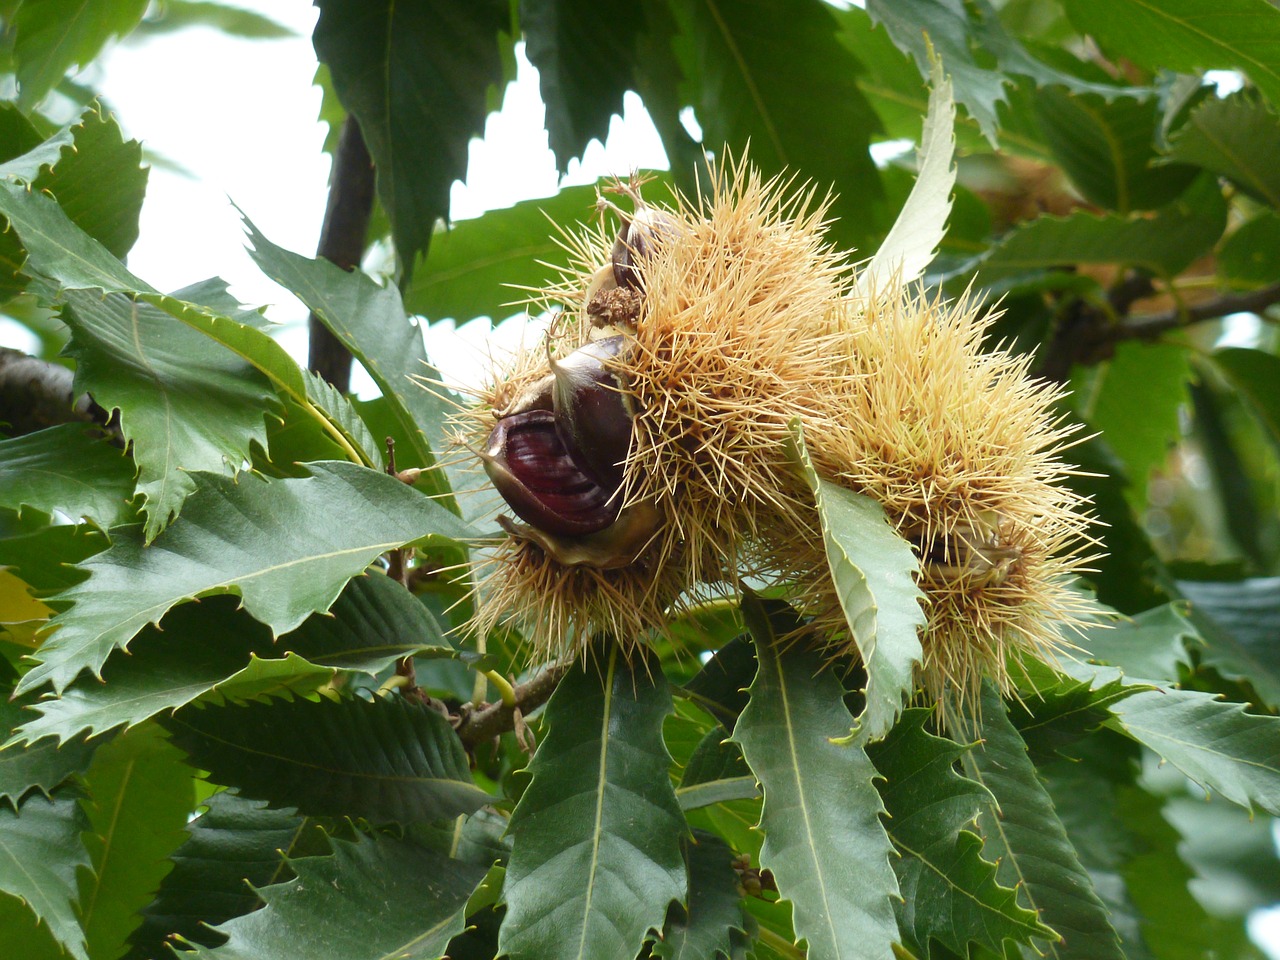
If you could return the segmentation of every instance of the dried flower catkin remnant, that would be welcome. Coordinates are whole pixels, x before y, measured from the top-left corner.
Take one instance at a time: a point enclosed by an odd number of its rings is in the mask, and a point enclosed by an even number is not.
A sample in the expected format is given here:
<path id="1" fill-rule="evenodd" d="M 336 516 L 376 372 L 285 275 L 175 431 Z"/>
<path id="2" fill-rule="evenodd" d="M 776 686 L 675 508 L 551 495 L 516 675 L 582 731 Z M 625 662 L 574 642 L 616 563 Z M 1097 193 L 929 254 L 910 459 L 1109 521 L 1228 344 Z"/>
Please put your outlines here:
<path id="1" fill-rule="evenodd" d="M 816 618 L 836 649 L 853 649 L 827 567 L 812 494 L 793 461 L 788 442 L 793 422 L 801 423 L 815 467 L 824 479 L 876 499 L 920 559 L 927 619 L 920 681 L 930 694 L 970 694 L 985 674 L 1005 684 L 1008 653 L 1016 647 L 1043 656 L 1059 642 L 1059 625 L 1080 612 L 1067 583 L 1081 566 L 1088 522 L 1079 499 L 1060 483 L 1069 469 L 1058 456 L 1070 432 L 1054 415 L 1055 392 L 1028 379 L 1025 361 L 981 346 L 987 323 L 968 299 L 951 304 L 900 288 L 860 293 L 855 272 L 823 235 L 826 203 L 779 180 L 766 181 L 743 162 L 717 168 L 704 198 L 658 209 L 640 198 L 635 183 L 619 185 L 638 205 L 618 238 L 599 226 L 569 237 L 576 266 L 540 295 L 540 303 L 562 311 L 547 344 L 519 358 L 467 417 L 462 439 L 474 450 L 508 431 L 511 416 L 544 422 L 554 408 L 564 455 L 606 491 L 617 517 L 580 537 L 523 510 L 528 524 L 506 523 L 509 535 L 493 552 L 477 596 L 479 630 L 514 615 L 541 658 L 574 653 L 593 630 L 609 630 L 626 644 L 664 626 L 696 590 L 736 591 L 742 576 L 771 577 L 790 586 L 796 603 Z M 589 395 L 551 371 L 570 366 Z M 605 421 L 576 423 L 589 407 Z M 618 391 L 616 405 L 598 391 Z"/>

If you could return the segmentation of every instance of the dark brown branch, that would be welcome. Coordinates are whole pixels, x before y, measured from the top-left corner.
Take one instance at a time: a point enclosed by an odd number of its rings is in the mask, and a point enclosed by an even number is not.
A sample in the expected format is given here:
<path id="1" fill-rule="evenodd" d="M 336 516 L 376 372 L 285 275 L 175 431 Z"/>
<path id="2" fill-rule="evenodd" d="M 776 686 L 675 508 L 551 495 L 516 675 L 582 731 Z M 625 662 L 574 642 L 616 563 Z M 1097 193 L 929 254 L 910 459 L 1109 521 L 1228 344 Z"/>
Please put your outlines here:
<path id="1" fill-rule="evenodd" d="M 1134 275 L 1124 279 L 1108 293 L 1108 310 L 1083 300 L 1075 300 L 1066 305 L 1058 320 L 1037 374 L 1047 380 L 1065 382 L 1074 364 L 1091 365 L 1111 358 L 1117 343 L 1129 340 L 1151 340 L 1168 331 L 1237 313 L 1259 313 L 1280 301 L 1280 283 L 1242 294 L 1226 294 L 1189 307 L 1149 314 L 1129 315 L 1133 303 L 1157 292 L 1146 276 Z"/>
<path id="2" fill-rule="evenodd" d="M 76 397 L 73 387 L 73 372 L 67 368 L 8 348 L 0 348 L 0 421 L 6 434 L 21 435 L 62 423 L 81 422 L 102 427 L 118 441 L 122 442 L 118 431 L 111 423 L 110 414 L 85 394 Z"/>
<path id="3" fill-rule="evenodd" d="M 1166 312 L 1128 317 L 1119 325 L 1115 339 L 1151 339 L 1168 330 L 1230 315 L 1236 313 L 1259 313 L 1280 301 L 1280 282 L 1257 290 L 1239 294 L 1228 294 L 1182 309 L 1175 309 Z"/>
<path id="4" fill-rule="evenodd" d="M 345 120 L 334 157 L 328 201 L 316 254 L 348 271 L 358 267 L 363 256 L 375 192 L 375 170 L 357 120 L 349 115 Z M 309 367 L 341 392 L 349 391 L 351 355 L 313 312 L 309 319 Z"/>
<path id="5" fill-rule="evenodd" d="M 514 728 L 517 709 L 523 715 L 527 715 L 549 699 L 561 679 L 573 665 L 572 661 L 550 665 L 533 678 L 514 687 L 515 705 L 509 706 L 501 702 L 488 703 L 463 715 L 457 727 L 458 735 L 466 749 L 471 750 L 480 744 Z"/>

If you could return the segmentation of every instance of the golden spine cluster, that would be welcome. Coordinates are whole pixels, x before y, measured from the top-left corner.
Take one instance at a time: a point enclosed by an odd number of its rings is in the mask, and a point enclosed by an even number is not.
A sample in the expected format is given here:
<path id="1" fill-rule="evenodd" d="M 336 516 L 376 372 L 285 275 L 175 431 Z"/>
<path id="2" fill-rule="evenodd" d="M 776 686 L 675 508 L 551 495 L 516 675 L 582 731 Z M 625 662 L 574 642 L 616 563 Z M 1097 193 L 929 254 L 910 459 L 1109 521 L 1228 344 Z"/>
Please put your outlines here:
<path id="1" fill-rule="evenodd" d="M 631 446 L 622 471 L 620 523 L 643 516 L 645 536 L 609 559 L 518 524 L 488 553 L 476 592 L 478 631 L 513 616 L 539 659 L 572 655 L 596 631 L 609 631 L 624 645 L 642 641 L 708 592 L 734 593 L 748 575 L 782 584 L 838 652 L 854 649 L 827 566 L 817 512 L 789 441 L 798 421 L 819 476 L 882 503 L 889 521 L 917 550 L 925 610 L 921 684 L 932 697 L 950 692 L 966 700 L 984 674 L 1006 686 L 1010 650 L 1047 655 L 1061 644 L 1062 626 L 1082 615 L 1084 603 L 1070 586 L 1091 544 L 1084 505 L 1062 482 L 1070 469 L 1059 457 L 1072 432 L 1055 413 L 1056 391 L 1029 378 L 1026 360 L 982 347 L 989 320 L 968 297 L 951 303 L 900 287 L 858 294 L 855 269 L 824 237 L 825 202 L 737 163 L 714 170 L 703 200 L 675 200 L 642 263 L 643 283 L 632 316 L 607 331 L 625 337 L 625 346 L 608 364 L 634 413 Z M 548 373 L 548 352 L 562 358 L 600 335 L 602 298 L 614 284 L 608 269 L 616 242 L 598 225 L 568 237 L 574 266 L 538 296 L 539 305 L 562 311 L 546 343 L 515 358 L 460 424 L 459 442 L 480 449 L 498 419 Z"/>

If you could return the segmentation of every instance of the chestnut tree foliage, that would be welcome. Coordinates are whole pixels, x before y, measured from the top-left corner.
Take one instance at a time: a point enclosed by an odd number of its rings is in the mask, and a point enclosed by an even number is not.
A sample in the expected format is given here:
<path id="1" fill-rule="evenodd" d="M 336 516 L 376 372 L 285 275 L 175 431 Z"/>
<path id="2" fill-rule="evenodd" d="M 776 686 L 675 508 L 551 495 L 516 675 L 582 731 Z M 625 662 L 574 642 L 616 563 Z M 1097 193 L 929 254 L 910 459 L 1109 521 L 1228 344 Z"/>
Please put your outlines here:
<path id="1" fill-rule="evenodd" d="M 253 37 L 276 32 L 262 16 L 177 0 L 6 0 L 1 68 L 12 98 L 0 105 L 0 288 L 5 312 L 40 336 L 45 357 L 0 356 L 0 956 L 25 960 L 364 958 L 1015 958 L 1258 958 L 1245 918 L 1280 898 L 1272 820 L 1280 811 L 1280 359 L 1270 309 L 1280 295 L 1280 10 L 1266 0 L 867 0 L 865 9 L 810 0 L 420 0 L 322 0 L 314 36 L 334 150 L 345 115 L 376 170 L 376 195 L 355 240 L 396 250 L 394 275 L 380 279 L 276 246 L 245 219 L 252 255 L 376 381 L 382 397 L 357 402 L 291 358 L 257 309 L 236 303 L 217 277 L 174 292 L 156 289 L 126 266 L 148 177 L 140 148 L 77 77 L 107 44 L 132 31 L 201 22 Z M 1013 696 L 985 688 L 976 726 L 906 697 L 874 737 L 857 726 L 867 674 L 788 639 L 804 624 L 767 591 L 699 606 L 628 657 L 602 636 L 583 663 L 530 664 L 513 630 L 468 637 L 468 542 L 495 529 L 451 470 L 437 470 L 449 405 L 409 380 L 430 371 L 420 324 L 504 313 L 510 284 L 540 284 L 563 257 L 546 222 L 586 219 L 594 189 L 578 186 L 446 227 L 449 190 L 512 72 L 517 41 L 538 68 L 550 144 L 561 170 L 606 130 L 626 91 L 638 92 L 662 136 L 675 186 L 694 194 L 706 152 L 743 151 L 768 174 L 787 170 L 837 192 L 830 235 L 842 247 L 874 252 L 915 179 L 910 149 L 873 163 L 872 144 L 920 139 L 932 50 L 954 84 L 959 173 L 949 230 L 925 280 L 1001 307 L 994 338 L 1033 357 L 1035 374 L 1072 387 L 1062 411 L 1091 437 L 1072 450 L 1107 546 L 1088 583 L 1105 612 L 1079 635 L 1080 658 L 1020 664 Z M 833 513 L 828 524 L 853 568 L 904 574 L 900 540 L 849 535 Z M 911 650 L 914 595 L 870 597 L 886 608 L 879 648 Z M 886 579 L 844 573 L 851 593 Z M 331 189 L 350 191 L 341 161 Z"/>

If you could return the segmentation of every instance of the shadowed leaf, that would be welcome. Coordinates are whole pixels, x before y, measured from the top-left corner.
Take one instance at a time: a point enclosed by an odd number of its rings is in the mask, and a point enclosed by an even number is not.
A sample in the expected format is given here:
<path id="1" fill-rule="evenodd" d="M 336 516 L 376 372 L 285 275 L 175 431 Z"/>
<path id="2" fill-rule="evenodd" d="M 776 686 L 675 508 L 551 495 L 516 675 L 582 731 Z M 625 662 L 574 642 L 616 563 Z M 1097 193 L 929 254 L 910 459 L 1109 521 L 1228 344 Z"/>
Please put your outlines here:
<path id="1" fill-rule="evenodd" d="M 884 741 L 868 747 L 868 753 L 884 780 L 881 791 L 888 814 L 889 835 L 900 855 L 893 863 L 901 892 L 900 923 L 913 939 L 912 947 L 921 957 L 928 956 L 932 939 L 964 957 L 972 942 L 999 953 L 1006 939 L 1029 944 L 1033 938 L 1046 939 L 1053 933 L 1038 922 L 1035 913 L 1018 905 L 1014 890 L 997 882 L 997 865 L 982 858 L 982 841 L 972 828 L 979 812 L 991 797 L 981 785 L 958 774 L 954 766 L 967 749 L 927 732 L 924 727 L 931 712 L 915 708 L 907 713 Z"/>
<path id="2" fill-rule="evenodd" d="M 988 682 L 981 695 L 981 746 L 966 753 L 961 760 L 965 775 L 987 788 L 994 800 L 985 806 L 979 821 L 988 856 L 999 863 L 998 879 L 1007 886 L 1018 886 L 1041 920 L 1062 939 L 1041 946 L 1047 955 L 1058 960 L 1125 960 L 1118 938 L 1090 877 L 1079 862 L 1079 858 L 1026 752 L 1026 746 L 1008 717 L 1001 699 Z"/>
<path id="3" fill-rule="evenodd" d="M 187 840 L 173 854 L 174 869 L 164 878 L 155 900 L 144 909 L 141 926 L 134 932 L 129 960 L 142 960 L 161 953 L 161 941 L 175 934 L 195 943 L 213 947 L 226 939 L 207 928 L 255 910 L 262 902 L 254 889 L 280 882 L 293 874 L 284 858 L 298 856 L 298 849 L 329 848 L 319 828 L 290 809 L 268 809 L 264 803 L 247 800 L 230 791 L 219 792 L 207 800 L 207 810 L 189 824 Z"/>
<path id="4" fill-rule="evenodd" d="M 437 220 L 448 219 L 450 186 L 466 177 L 469 141 L 484 133 L 487 88 L 503 81 L 498 32 L 510 29 L 507 3 L 485 0 L 459 5 L 438 0 L 400 5 L 388 0 L 322 0 L 313 38 L 319 60 L 327 66 L 342 104 L 356 117 L 376 167 L 378 194 L 393 223 L 393 236 L 405 276 L 411 274 L 416 256 L 427 249 Z"/>
<path id="5" fill-rule="evenodd" d="M 684 903 L 672 907 L 661 937 L 653 946 L 653 956 L 669 960 L 731 960 L 747 943 L 739 875 L 733 866 L 735 852 L 720 838 L 704 831 L 695 831 L 691 840 L 685 842 L 685 853 L 689 868 L 689 895 Z"/>
<path id="6" fill-rule="evenodd" d="M 750 689 L 750 701 L 735 725 L 733 735 L 762 788 L 764 803 L 758 827 L 765 837 L 759 863 L 776 877 L 779 895 L 792 903 L 796 935 L 807 940 L 811 959 L 846 958 L 888 960 L 899 935 L 891 901 L 898 893 L 898 885 L 889 861 L 893 850 L 880 818 L 885 809 L 872 781 L 878 774 L 863 749 L 846 737 L 853 720 L 843 702 L 844 690 L 818 655 L 799 644 L 785 646 L 770 613 L 785 619 L 786 607 L 747 597 L 742 610 L 755 644 L 759 669 Z"/>
<path id="7" fill-rule="evenodd" d="M 512 845 L 503 894 L 507 910 L 500 937 L 499 949 L 514 960 L 550 960 L 632 956 L 638 952 L 649 928 L 661 928 L 668 904 L 686 895 L 685 867 L 679 845 L 687 830 L 668 777 L 670 758 L 661 737 L 662 721 L 671 709 L 670 695 L 659 666 L 650 658 L 630 665 L 613 644 L 563 678 L 545 711 L 547 730 L 529 768 L 533 778 L 512 815 L 509 829 Z"/>
<path id="8" fill-rule="evenodd" d="M 301 956 L 341 957 L 345 960 L 381 960 L 391 957 L 419 960 L 442 957 L 450 939 L 464 929 L 466 902 L 486 870 L 451 859 L 406 840 L 383 838 L 355 841 L 332 839 L 333 856 L 288 860 L 296 879 L 256 890 L 266 904 L 265 908 L 231 920 L 215 929 L 230 940 L 215 950 L 199 946 L 193 956 L 215 960 L 296 960 Z M 388 904 L 413 905 L 411 909 L 388 909 Z"/>
<path id="9" fill-rule="evenodd" d="M 121 451 L 104 440 L 94 438 L 83 425 L 63 424 L 20 437 L 0 440 L 0 506 L 20 512 L 25 505 L 47 514 L 56 510 L 74 519 L 87 517 L 103 529 L 131 519 L 135 511 L 130 505 L 134 490 L 134 465 Z"/>
<path id="10" fill-rule="evenodd" d="M 167 858 L 182 841 L 184 828 L 194 804 L 193 771 L 183 763 L 182 753 L 166 741 L 157 727 L 139 727 L 98 749 L 85 779 L 87 798 L 83 804 L 90 823 L 85 843 L 90 855 L 90 868 L 79 872 L 79 913 L 92 957 L 118 957 L 141 919 L 139 911 L 150 903 L 170 865 Z"/>
<path id="11" fill-rule="evenodd" d="M 474 784 L 463 748 L 445 717 L 430 708 L 394 696 L 367 701 L 361 699 L 276 701 L 241 705 L 188 707 L 164 722 L 175 742 L 186 750 L 193 765 L 209 771 L 212 781 L 236 787 L 243 797 L 266 800 L 274 806 L 292 806 L 309 815 L 363 818 L 373 821 L 406 823 L 445 819 L 472 812 L 493 798 Z"/>
<path id="12" fill-rule="evenodd" d="M 471 530 L 450 512 L 390 476 L 348 463 L 311 464 L 312 477 L 265 482 L 246 476 L 237 483 L 226 477 L 206 473 L 180 521 L 147 548 L 137 528 L 121 528 L 110 550 L 85 562 L 90 578 L 59 595 L 59 601 L 72 601 L 71 609 L 53 621 L 57 629 L 38 651 L 41 662 L 23 677 L 19 693 L 51 680 L 59 692 L 83 669 L 99 672 L 111 649 L 125 646 L 147 623 L 155 623 L 174 605 L 196 597 L 221 593 L 239 593 L 247 611 L 278 634 L 294 629 L 311 613 L 327 610 L 347 582 L 384 551 L 431 536 L 467 537 Z"/>
<path id="13" fill-rule="evenodd" d="M 9 805 L 0 803 L 0 891 L 22 898 L 59 943 L 77 960 L 91 960 L 86 950 L 85 936 L 72 905 L 77 898 L 76 875 L 78 868 L 88 866 L 89 859 L 80 836 L 88 827 L 88 822 L 73 796 L 57 795 L 51 798 L 30 795 L 16 813 Z"/>

